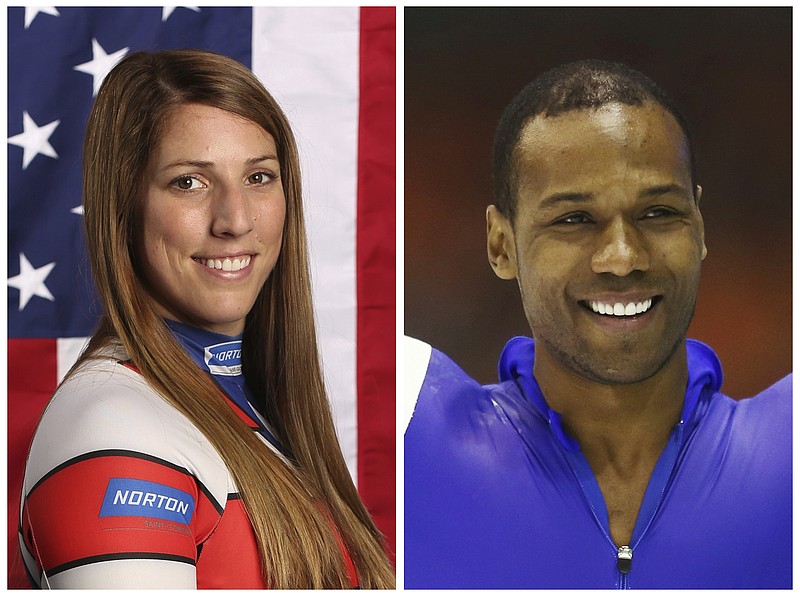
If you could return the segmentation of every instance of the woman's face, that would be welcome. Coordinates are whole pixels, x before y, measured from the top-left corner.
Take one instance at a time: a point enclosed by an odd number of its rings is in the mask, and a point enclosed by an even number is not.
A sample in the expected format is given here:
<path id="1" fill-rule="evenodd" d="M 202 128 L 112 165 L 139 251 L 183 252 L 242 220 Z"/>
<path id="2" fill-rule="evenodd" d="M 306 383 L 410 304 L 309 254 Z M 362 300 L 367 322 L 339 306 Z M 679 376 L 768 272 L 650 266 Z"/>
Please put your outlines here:
<path id="1" fill-rule="evenodd" d="M 186 104 L 174 110 L 168 118 L 159 144 L 149 160 L 140 194 L 140 231 L 137 241 L 137 256 L 150 294 L 160 315 L 201 328 L 229 335 L 243 332 L 245 318 L 273 268 L 280 252 L 286 208 L 275 141 L 272 136 L 253 122 L 221 109 L 198 104 Z"/>

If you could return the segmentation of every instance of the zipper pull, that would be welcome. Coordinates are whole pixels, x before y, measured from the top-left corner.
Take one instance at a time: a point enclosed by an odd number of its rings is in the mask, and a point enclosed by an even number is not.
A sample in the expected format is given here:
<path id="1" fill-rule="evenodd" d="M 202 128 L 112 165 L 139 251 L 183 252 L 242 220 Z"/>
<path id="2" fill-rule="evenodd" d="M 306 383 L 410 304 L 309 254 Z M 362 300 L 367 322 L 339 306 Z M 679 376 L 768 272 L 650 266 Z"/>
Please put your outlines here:
<path id="1" fill-rule="evenodd" d="M 617 561 L 617 565 L 618 571 L 622 574 L 628 574 L 631 570 L 631 563 L 633 555 L 632 549 L 628 546 L 622 546 L 618 548 Z"/>

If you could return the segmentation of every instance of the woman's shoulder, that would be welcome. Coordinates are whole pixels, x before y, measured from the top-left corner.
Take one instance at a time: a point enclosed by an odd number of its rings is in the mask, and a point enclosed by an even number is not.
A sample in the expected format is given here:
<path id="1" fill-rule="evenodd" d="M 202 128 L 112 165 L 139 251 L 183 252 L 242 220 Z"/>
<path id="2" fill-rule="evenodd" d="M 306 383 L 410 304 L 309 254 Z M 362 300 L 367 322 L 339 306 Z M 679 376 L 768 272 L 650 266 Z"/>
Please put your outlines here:
<path id="1" fill-rule="evenodd" d="M 42 415 L 32 443 L 26 473 L 26 485 L 35 483 L 50 472 L 78 460 L 107 456 L 124 456 L 148 461 L 184 470 L 196 477 L 215 494 L 224 495 L 228 488 L 227 469 L 218 453 L 191 421 L 155 391 L 139 373 L 126 362 L 120 351 L 112 351 L 86 361 L 61 384 Z"/>
<path id="2" fill-rule="evenodd" d="M 36 430 L 25 471 L 23 505 L 20 515 L 21 547 L 26 566 L 35 579 L 44 568 L 50 586 L 66 588 L 93 586 L 139 586 L 153 582 L 166 586 L 190 587 L 196 585 L 197 546 L 205 542 L 219 524 L 227 505 L 231 485 L 230 476 L 221 458 L 201 432 L 181 413 L 158 394 L 138 372 L 122 361 L 106 356 L 85 360 L 60 386 L 45 411 Z M 136 554 L 148 554 L 143 560 Z"/>

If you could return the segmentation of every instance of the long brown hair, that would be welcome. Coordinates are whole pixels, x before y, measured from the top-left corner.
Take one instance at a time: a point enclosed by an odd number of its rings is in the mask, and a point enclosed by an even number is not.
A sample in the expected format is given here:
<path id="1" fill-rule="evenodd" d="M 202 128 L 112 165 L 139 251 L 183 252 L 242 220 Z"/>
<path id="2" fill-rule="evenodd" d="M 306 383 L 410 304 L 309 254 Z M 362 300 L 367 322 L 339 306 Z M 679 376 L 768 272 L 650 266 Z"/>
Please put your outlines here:
<path id="1" fill-rule="evenodd" d="M 257 537 L 265 581 L 270 588 L 348 588 L 348 580 L 339 544 L 340 539 L 354 561 L 362 588 L 394 588 L 394 573 L 383 549 L 383 540 L 354 488 L 338 443 L 320 368 L 312 305 L 297 148 L 288 121 L 278 105 L 248 68 L 227 57 L 197 49 L 134 53 L 123 60 L 106 76 L 90 114 L 84 147 L 84 216 L 91 267 L 104 311 L 96 332 L 73 370 L 110 343 L 118 340 L 147 381 L 200 429 L 223 457 L 238 487 Z M 187 103 L 198 103 L 226 110 L 254 122 L 275 138 L 287 206 L 282 249 L 275 267 L 246 319 L 243 343 L 243 370 L 264 414 L 294 458 L 295 466 L 286 465 L 238 418 L 173 337 L 155 309 L 137 271 L 135 245 L 138 212 L 137 197 L 149 156 L 157 145 L 167 114 Z"/>

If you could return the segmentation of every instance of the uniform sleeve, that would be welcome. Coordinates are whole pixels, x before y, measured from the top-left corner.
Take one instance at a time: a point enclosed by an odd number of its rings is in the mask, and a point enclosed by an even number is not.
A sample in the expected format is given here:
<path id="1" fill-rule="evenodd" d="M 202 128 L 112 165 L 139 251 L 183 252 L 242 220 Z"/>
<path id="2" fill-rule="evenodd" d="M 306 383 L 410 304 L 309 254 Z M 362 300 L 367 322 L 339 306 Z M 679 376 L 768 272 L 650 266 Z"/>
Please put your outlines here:
<path id="1" fill-rule="evenodd" d="M 432 351 L 431 346 L 421 341 L 405 335 L 404 340 L 404 424 L 406 428 L 411 420 L 427 371 Z"/>
<path id="2" fill-rule="evenodd" d="M 37 430 L 27 465 L 20 525 L 20 543 L 27 570 L 33 584 L 45 588 L 195 588 L 198 546 L 208 537 L 219 520 L 227 493 L 225 468 L 216 454 L 186 419 L 150 390 L 138 374 L 117 368 L 111 373 L 81 374 L 63 386 L 49 406 Z"/>

